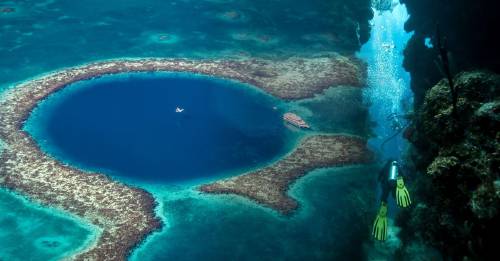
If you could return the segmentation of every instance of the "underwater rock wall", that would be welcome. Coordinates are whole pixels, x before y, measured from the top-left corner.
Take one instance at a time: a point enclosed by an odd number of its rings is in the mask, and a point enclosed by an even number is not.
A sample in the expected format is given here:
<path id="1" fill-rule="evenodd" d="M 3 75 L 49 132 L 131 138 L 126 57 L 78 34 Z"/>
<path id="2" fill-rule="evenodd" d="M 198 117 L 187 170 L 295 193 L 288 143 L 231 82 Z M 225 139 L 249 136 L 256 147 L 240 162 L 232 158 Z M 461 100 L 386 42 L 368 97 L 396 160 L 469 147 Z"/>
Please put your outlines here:
<path id="1" fill-rule="evenodd" d="M 496 255 L 494 231 L 499 231 L 498 219 L 500 207 L 500 133 L 500 75 L 500 51 L 494 40 L 500 20 L 498 13 L 500 2 L 489 0 L 468 1 L 400 0 L 407 7 L 410 17 L 405 26 L 405 31 L 414 32 L 404 51 L 404 67 L 411 75 L 411 87 L 415 96 L 415 116 L 413 126 L 406 130 L 405 135 L 414 146 L 409 154 L 416 171 L 409 183 L 414 196 L 415 206 L 399 214 L 397 222 L 402 228 L 400 235 L 404 246 L 402 254 L 408 257 L 415 242 L 423 242 L 440 250 L 445 257 L 451 260 L 486 260 Z M 448 82 L 438 66 L 440 60 L 437 48 L 437 32 L 438 28 L 449 57 L 451 73 L 455 76 L 454 82 L 458 90 L 457 117 L 452 117 L 452 99 Z"/>
<path id="2" fill-rule="evenodd" d="M 478 69 L 488 69 L 500 73 L 500 50 L 497 46 L 497 42 L 493 40 L 498 32 L 500 2 L 492 0 L 479 0 L 475 1 L 457 0 L 449 1 L 421 0 L 400 0 L 401 3 L 406 4 L 410 17 L 405 26 L 405 30 L 415 32 L 406 47 L 404 54 L 404 68 L 410 72 L 412 80 L 411 87 L 415 94 L 415 104 L 420 105 L 423 101 L 425 92 L 440 80 L 443 76 L 436 65 L 438 58 L 437 52 L 434 48 L 430 48 L 430 39 L 435 36 L 438 23 L 441 32 L 441 36 L 446 39 L 452 70 L 455 74 L 465 70 Z M 426 37 L 428 43 L 426 47 Z"/>
<path id="3" fill-rule="evenodd" d="M 473 71 L 459 74 L 453 79 L 458 90 L 457 116 L 453 116 L 450 90 L 447 80 L 442 80 L 428 91 L 419 112 L 417 112 L 412 129 L 407 130 L 407 137 L 414 144 L 415 152 L 412 158 L 418 172 L 410 183 L 415 206 L 409 210 L 400 212 L 397 222 L 403 229 L 399 236 L 407 246 L 418 240 L 439 249 L 450 260 L 487 260 L 496 255 L 497 240 L 495 232 L 499 231 L 500 195 L 500 107 L 500 75 L 483 71 Z"/>
<path id="4" fill-rule="evenodd" d="M 331 31 L 337 33 L 336 38 L 340 38 L 336 42 L 345 48 L 354 51 L 358 51 L 362 44 L 367 42 L 370 36 L 371 27 L 369 22 L 373 17 L 373 12 L 371 8 L 371 0 L 352 0 L 348 1 L 342 0 L 337 0 L 335 1 L 327 1 L 331 8 L 328 10 L 332 10 L 329 14 L 328 18 L 339 22 Z"/>

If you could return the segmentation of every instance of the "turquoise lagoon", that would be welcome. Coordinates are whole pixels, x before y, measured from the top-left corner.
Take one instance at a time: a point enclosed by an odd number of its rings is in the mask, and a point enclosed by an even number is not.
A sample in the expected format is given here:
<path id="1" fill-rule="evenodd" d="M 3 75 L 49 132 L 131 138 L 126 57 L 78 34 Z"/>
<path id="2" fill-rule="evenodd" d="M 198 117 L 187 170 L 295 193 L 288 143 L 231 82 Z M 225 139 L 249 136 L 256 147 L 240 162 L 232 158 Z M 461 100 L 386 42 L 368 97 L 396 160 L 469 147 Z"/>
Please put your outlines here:
<path id="1" fill-rule="evenodd" d="M 105 1 L 95 0 L 79 1 L 69 0 L 18 0 L 14 1 L 2 1 L 1 6 L 15 7 L 16 13 L 0 14 L 0 86 L 4 88 L 11 84 L 50 71 L 87 62 L 105 59 L 127 57 L 191 57 L 196 58 L 256 56 L 291 56 L 303 53 L 311 54 L 328 51 L 341 51 L 342 47 L 332 43 L 328 38 L 320 37 L 328 34 L 332 28 L 338 28 L 338 20 L 329 17 L 333 4 L 323 0 L 303 0 L 281 1 L 255 0 L 112 0 Z M 234 11 L 238 16 L 234 19 L 227 15 Z"/>
<path id="2" fill-rule="evenodd" d="M 91 227 L 79 220 L 69 217 L 61 211 L 53 209 L 43 208 L 15 194 L 0 188 L 0 260 L 4 261 L 47 260 L 57 260 L 84 248 L 93 242 L 98 234 L 96 228 Z"/>
<path id="3" fill-rule="evenodd" d="M 286 217 L 246 199 L 235 196 L 216 196 L 201 194 L 191 186 L 175 185 L 146 185 L 145 188 L 153 192 L 161 204 L 157 212 L 164 220 L 166 227 L 160 232 L 155 233 L 132 254 L 131 260 L 300 260 L 363 260 L 364 256 L 361 246 L 370 235 L 370 228 L 367 222 L 372 222 L 369 214 L 375 211 L 372 189 L 376 182 L 373 171 L 377 166 L 354 166 L 343 168 L 318 169 L 291 186 L 290 194 L 300 202 L 300 208 L 292 216 Z"/>

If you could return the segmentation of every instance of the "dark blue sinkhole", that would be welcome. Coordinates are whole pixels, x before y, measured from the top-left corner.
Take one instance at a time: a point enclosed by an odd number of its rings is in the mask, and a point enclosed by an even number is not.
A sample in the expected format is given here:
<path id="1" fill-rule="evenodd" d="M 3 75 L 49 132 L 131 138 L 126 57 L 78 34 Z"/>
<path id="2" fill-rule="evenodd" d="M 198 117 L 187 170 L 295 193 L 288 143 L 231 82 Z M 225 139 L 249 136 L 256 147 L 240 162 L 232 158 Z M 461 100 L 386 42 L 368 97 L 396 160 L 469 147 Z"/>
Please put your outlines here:
<path id="1" fill-rule="evenodd" d="M 109 76 L 73 84 L 50 96 L 34 110 L 25 127 L 47 153 L 65 162 L 93 170 L 104 170 L 116 175 L 137 180 L 160 181 L 177 181 L 204 177 L 253 167 L 272 160 L 286 151 L 288 131 L 281 120 L 280 101 L 266 94 L 238 83 L 212 78 L 188 75 L 154 73 Z M 184 111 L 176 112 L 177 106 Z"/>

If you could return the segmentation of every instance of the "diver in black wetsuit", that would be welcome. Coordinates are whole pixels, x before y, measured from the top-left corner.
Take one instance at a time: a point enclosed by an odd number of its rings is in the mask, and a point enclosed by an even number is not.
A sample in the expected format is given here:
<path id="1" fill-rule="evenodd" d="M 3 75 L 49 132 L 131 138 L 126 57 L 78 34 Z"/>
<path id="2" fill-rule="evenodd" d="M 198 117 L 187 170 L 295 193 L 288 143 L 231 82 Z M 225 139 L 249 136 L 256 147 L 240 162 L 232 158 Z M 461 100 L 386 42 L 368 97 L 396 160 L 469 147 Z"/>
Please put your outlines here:
<path id="1" fill-rule="evenodd" d="M 411 205 L 409 193 L 405 186 L 401 169 L 397 161 L 393 160 L 388 160 L 384 167 L 380 172 L 378 177 L 378 181 L 381 187 L 381 205 L 373 225 L 372 235 L 378 240 L 385 240 L 387 237 L 387 202 L 390 192 L 396 200 L 398 206 L 405 208 Z"/>

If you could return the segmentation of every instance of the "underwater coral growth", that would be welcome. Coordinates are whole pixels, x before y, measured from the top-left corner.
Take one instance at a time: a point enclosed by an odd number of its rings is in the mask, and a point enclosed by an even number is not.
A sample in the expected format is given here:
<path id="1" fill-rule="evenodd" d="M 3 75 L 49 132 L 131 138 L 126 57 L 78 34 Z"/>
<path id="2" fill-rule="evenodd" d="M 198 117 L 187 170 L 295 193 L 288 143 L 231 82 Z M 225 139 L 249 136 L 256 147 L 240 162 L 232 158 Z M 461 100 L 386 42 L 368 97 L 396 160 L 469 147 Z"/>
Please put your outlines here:
<path id="1" fill-rule="evenodd" d="M 454 119 L 449 86 L 447 80 L 442 80 L 426 93 L 424 102 L 415 122 L 416 133 L 410 138 L 417 151 L 413 159 L 419 172 L 411 190 L 415 191 L 417 206 L 408 212 L 402 212 L 397 221 L 403 229 L 401 236 L 407 246 L 413 241 L 421 240 L 441 250 L 444 255 L 455 260 L 486 260 L 495 254 L 497 245 L 495 232 L 499 231 L 500 197 L 500 117 L 500 75 L 481 71 L 459 73 L 454 80 L 459 94 L 457 102 L 458 119 Z"/>
<path id="2" fill-rule="evenodd" d="M 454 83 L 453 78 L 450 67 L 449 55 L 447 46 L 447 42 L 446 38 L 442 38 L 440 31 L 439 24 L 437 26 L 437 30 L 435 38 L 436 43 L 435 48 L 437 49 L 441 62 L 439 66 L 443 73 L 447 78 L 451 96 L 452 100 L 452 114 L 455 119 L 458 117 L 457 110 L 458 91 Z"/>

